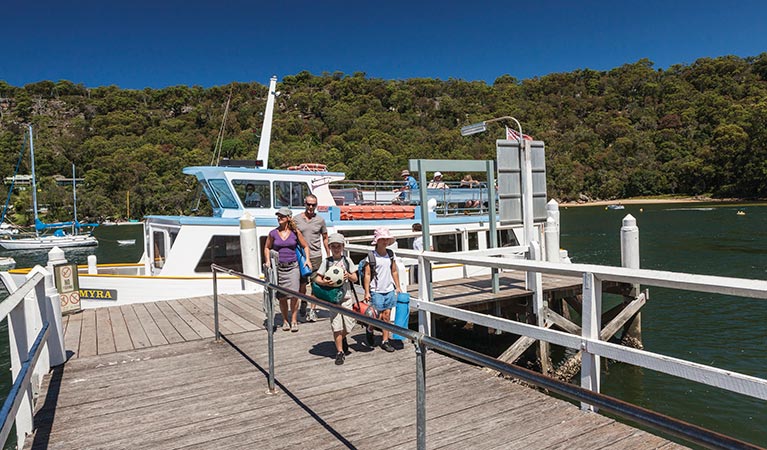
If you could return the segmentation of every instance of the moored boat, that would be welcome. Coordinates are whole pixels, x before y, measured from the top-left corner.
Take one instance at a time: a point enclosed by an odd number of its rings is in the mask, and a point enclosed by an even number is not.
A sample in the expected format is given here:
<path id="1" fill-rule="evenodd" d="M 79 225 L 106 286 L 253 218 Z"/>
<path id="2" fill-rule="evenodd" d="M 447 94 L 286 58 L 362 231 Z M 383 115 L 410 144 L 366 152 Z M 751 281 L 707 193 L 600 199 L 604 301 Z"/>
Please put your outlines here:
<path id="1" fill-rule="evenodd" d="M 190 216 L 151 215 L 144 218 L 144 254 L 139 263 L 81 267 L 79 275 L 81 306 L 86 308 L 208 295 L 212 293 L 211 263 L 242 271 L 243 266 L 240 245 L 240 219 L 247 213 L 253 220 L 259 245 L 262 250 L 268 234 L 277 225 L 276 212 L 283 207 L 292 208 L 296 214 L 304 210 L 304 198 L 311 193 L 318 199 L 318 214 L 325 219 L 329 233 L 341 233 L 349 239 L 371 236 L 376 227 L 386 226 L 399 238 L 398 245 L 409 247 L 413 224 L 423 222 L 427 213 L 433 249 L 448 252 L 486 249 L 490 247 L 490 205 L 504 197 L 504 189 L 520 193 L 520 186 L 502 181 L 500 194 L 486 187 L 466 189 L 425 189 L 426 206 L 422 207 L 420 189 L 408 191 L 398 204 L 393 204 L 392 183 L 379 181 L 346 181 L 344 173 L 328 171 L 323 164 L 305 163 L 282 170 L 268 168 L 269 144 L 277 78 L 271 79 L 257 159 L 253 161 L 222 161 L 221 165 L 186 167 L 182 173 L 195 177 L 213 213 L 210 217 Z M 524 241 L 522 218 L 512 223 L 497 225 L 499 246 L 516 246 Z M 540 237 L 545 218 L 545 170 L 538 170 L 536 186 L 542 189 L 535 207 L 535 231 Z M 224 294 L 251 293 L 253 287 L 236 278 L 218 275 L 218 292 Z M 443 265 L 435 270 L 435 279 L 447 279 L 465 275 L 466 268 L 456 265 Z M 261 267 L 262 252 L 258 250 L 256 267 Z M 486 269 L 478 268 L 472 275 L 490 272 Z"/>

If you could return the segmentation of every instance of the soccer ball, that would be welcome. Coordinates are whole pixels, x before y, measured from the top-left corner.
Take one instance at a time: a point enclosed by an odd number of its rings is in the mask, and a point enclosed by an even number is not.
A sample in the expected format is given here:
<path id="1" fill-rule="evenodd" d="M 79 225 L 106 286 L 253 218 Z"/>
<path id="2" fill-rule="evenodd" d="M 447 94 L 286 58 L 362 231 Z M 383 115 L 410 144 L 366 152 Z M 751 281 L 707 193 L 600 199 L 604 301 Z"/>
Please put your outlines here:
<path id="1" fill-rule="evenodd" d="M 334 287 L 338 287 L 344 284 L 344 273 L 343 269 L 337 266 L 333 266 L 328 269 L 325 273 L 324 277 L 326 281 L 330 281 Z"/>

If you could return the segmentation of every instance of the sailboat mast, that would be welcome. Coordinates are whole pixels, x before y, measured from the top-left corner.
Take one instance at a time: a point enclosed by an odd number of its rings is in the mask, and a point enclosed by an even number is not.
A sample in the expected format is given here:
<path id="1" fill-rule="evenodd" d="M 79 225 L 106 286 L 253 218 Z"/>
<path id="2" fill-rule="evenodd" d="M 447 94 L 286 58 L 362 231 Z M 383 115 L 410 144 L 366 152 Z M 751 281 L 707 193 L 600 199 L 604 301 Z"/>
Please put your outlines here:
<path id="1" fill-rule="evenodd" d="M 35 222 L 35 232 L 36 236 L 39 236 L 39 232 L 37 226 L 39 220 L 38 216 L 37 193 L 36 183 L 34 150 L 32 125 L 30 123 L 28 126 L 29 136 L 31 164 L 32 195 L 33 203 L 33 207 Z"/>
<path id="2" fill-rule="evenodd" d="M 76 186 L 76 172 L 74 162 L 72 165 L 72 175 L 73 197 L 73 208 L 74 212 L 73 214 L 72 235 L 76 234 L 77 222 L 77 209 Z"/>
<path id="3" fill-rule="evenodd" d="M 257 156 L 257 159 L 263 162 L 262 169 L 268 169 L 268 161 L 272 128 L 273 114 L 275 99 L 279 94 L 276 90 L 277 77 L 273 76 L 270 80 L 267 101 L 262 128 Z"/>

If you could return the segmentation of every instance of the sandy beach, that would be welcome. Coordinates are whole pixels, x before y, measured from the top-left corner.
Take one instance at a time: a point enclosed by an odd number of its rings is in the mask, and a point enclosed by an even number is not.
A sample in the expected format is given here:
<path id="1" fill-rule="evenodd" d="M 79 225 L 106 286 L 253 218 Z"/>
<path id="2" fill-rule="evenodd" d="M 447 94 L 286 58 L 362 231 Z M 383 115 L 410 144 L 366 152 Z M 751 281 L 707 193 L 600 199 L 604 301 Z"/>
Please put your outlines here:
<path id="1" fill-rule="evenodd" d="M 601 200 L 586 202 L 561 202 L 560 206 L 570 207 L 585 206 L 604 206 L 614 204 L 628 205 L 637 204 L 660 204 L 683 203 L 711 203 L 739 202 L 742 200 L 736 199 L 713 199 L 709 197 L 681 197 L 679 198 L 636 198 L 612 200 Z"/>

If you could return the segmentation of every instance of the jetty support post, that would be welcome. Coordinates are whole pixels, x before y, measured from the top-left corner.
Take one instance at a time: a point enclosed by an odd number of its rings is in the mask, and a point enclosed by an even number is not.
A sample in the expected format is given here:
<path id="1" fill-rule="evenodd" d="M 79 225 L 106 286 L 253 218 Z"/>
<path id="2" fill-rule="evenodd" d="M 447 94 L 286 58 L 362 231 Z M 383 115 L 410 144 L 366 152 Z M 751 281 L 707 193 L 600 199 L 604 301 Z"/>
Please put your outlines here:
<path id="1" fill-rule="evenodd" d="M 49 363 L 51 367 L 60 365 L 67 361 L 64 344 L 61 302 L 58 291 L 55 286 L 55 282 L 53 276 L 53 269 L 54 265 L 63 264 L 67 262 L 64 252 L 58 247 L 54 247 L 48 254 L 48 262 L 46 267 L 45 286 L 46 310 L 49 323 L 48 351 L 50 360 Z"/>
<path id="2" fill-rule="evenodd" d="M 639 246 L 639 229 L 636 224 L 636 220 L 630 213 L 623 218 L 620 234 L 621 238 L 621 263 L 622 267 L 636 269 L 640 269 Z M 623 343 L 632 347 L 638 348 L 642 348 L 641 312 L 638 312 L 626 325 L 624 329 Z M 631 301 L 639 295 L 640 289 L 640 284 L 633 284 L 628 296 L 626 300 Z"/>
<path id="3" fill-rule="evenodd" d="M 544 240 L 546 260 L 550 262 L 560 262 L 560 241 L 559 218 L 559 214 L 558 203 L 553 199 L 546 204 L 547 217 L 544 234 Z"/>
<path id="4" fill-rule="evenodd" d="M 537 327 L 546 328 L 546 316 L 547 302 L 545 301 L 544 292 L 542 284 L 542 274 L 539 272 L 528 271 L 526 274 L 526 280 L 527 288 L 532 291 L 533 306 Z M 549 363 L 549 343 L 543 340 L 539 340 L 538 352 L 540 361 L 541 371 L 544 375 L 549 375 L 551 371 L 551 366 Z M 541 259 L 541 250 L 539 242 L 532 240 L 529 244 L 529 260 L 536 261 Z"/>
<path id="5" fill-rule="evenodd" d="M 258 242 L 256 232 L 255 222 L 250 213 L 246 212 L 239 218 L 240 234 L 240 243 L 242 259 L 243 273 L 252 277 L 258 277 L 260 270 L 258 248 Z M 250 290 L 254 290 L 256 286 L 254 282 L 244 281 L 243 289 Z"/>
<path id="6" fill-rule="evenodd" d="M 584 273 L 583 278 L 583 293 L 582 336 L 589 339 L 596 340 L 600 339 L 601 321 L 601 304 L 602 290 L 601 281 L 595 277 L 593 273 Z M 582 353 L 581 358 L 582 362 L 581 367 L 581 387 L 599 393 L 600 391 L 600 356 L 590 352 L 587 346 L 586 341 L 582 341 L 581 348 Z M 596 412 L 597 408 L 592 405 L 581 402 L 581 410 L 588 411 Z"/>

